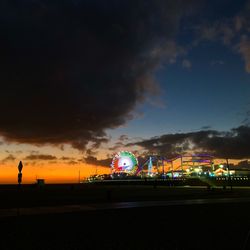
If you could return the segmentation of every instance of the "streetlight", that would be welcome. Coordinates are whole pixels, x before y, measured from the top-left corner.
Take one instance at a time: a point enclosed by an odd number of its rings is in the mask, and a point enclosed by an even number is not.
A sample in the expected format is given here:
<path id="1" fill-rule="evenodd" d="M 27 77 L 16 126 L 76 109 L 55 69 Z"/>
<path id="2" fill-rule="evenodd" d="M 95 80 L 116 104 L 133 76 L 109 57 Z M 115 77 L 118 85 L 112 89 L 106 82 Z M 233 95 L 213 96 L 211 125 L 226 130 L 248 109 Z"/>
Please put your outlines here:
<path id="1" fill-rule="evenodd" d="M 226 158 L 227 168 L 228 179 L 228 183 L 232 191 L 232 185 L 230 173 L 229 169 L 229 165 L 228 158 Z"/>

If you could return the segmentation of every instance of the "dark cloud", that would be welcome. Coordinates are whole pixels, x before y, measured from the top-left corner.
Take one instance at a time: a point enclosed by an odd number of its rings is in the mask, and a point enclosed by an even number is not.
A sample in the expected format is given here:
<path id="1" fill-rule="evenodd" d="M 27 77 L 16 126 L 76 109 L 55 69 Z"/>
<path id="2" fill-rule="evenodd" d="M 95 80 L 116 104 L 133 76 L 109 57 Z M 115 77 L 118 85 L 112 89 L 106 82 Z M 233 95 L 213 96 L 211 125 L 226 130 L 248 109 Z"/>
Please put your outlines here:
<path id="1" fill-rule="evenodd" d="M 70 161 L 75 159 L 72 157 L 61 157 L 60 160 L 66 161 Z"/>
<path id="2" fill-rule="evenodd" d="M 119 136 L 117 141 L 112 145 L 114 146 L 109 147 L 109 150 L 114 151 L 118 151 L 124 148 L 129 141 L 131 141 L 131 138 L 127 137 L 129 136 L 124 134 Z"/>
<path id="3" fill-rule="evenodd" d="M 87 142 L 92 141 L 97 147 L 106 140 L 104 129 L 109 128 L 114 128 L 124 123 L 127 119 L 131 119 L 131 113 L 137 102 L 143 101 L 146 96 L 156 92 L 152 74 L 162 56 L 170 60 L 178 54 L 178 47 L 173 43 L 180 19 L 194 9 L 193 1 L 152 0 L 102 1 L 97 0 L 87 1 L 75 1 L 71 0 L 59 1 L 32 0 L 14 1 L 3 0 L 0 4 L 0 82 L 1 86 L 0 99 L 0 133 L 6 140 L 24 143 L 39 144 L 50 143 L 60 145 L 67 142 L 77 148 L 84 148 Z M 175 49 L 170 49 L 170 43 Z"/>
<path id="4" fill-rule="evenodd" d="M 26 160 L 46 160 L 44 161 L 49 160 L 56 160 L 57 158 L 57 157 L 52 155 L 38 154 L 32 154 L 27 156 L 23 159 Z"/>
<path id="5" fill-rule="evenodd" d="M 92 156 L 97 154 L 96 150 L 95 152 L 92 148 L 90 149 L 91 148 L 87 149 L 85 153 L 86 153 L 87 156 Z"/>
<path id="6" fill-rule="evenodd" d="M 110 166 L 112 162 L 112 158 L 100 159 L 99 161 L 96 157 L 90 156 L 86 157 L 83 160 L 85 163 L 93 165 L 103 166 L 110 167 Z"/>
<path id="7" fill-rule="evenodd" d="M 124 142 L 120 141 L 117 141 L 119 142 L 116 142 L 114 146 L 110 147 L 109 146 L 109 150 L 114 151 L 120 150 L 119 149 L 124 147 L 125 146 Z"/>
<path id="8" fill-rule="evenodd" d="M 236 128 L 235 128 L 228 132 L 221 132 L 213 130 L 199 131 L 197 132 L 183 133 L 162 135 L 162 136 L 140 141 L 133 143 L 133 145 L 137 145 L 142 147 L 146 149 L 149 153 L 160 154 L 170 158 L 179 154 L 184 153 L 190 150 L 210 153 L 219 158 L 226 158 L 237 159 L 250 158 L 250 126 L 241 126 Z M 127 146 L 131 146 L 132 144 L 127 144 Z"/>
<path id="9" fill-rule="evenodd" d="M 72 165 L 80 164 L 79 163 L 79 162 L 72 160 L 70 161 L 68 161 L 67 164 Z"/>
<path id="10" fill-rule="evenodd" d="M 249 126 L 250 124 L 250 117 L 249 102 L 248 104 L 247 111 L 245 112 L 243 112 L 239 114 L 244 116 L 244 118 L 241 123 L 243 126 Z"/>
<path id="11" fill-rule="evenodd" d="M 9 155 L 0 161 L 2 162 L 0 163 L 5 164 L 6 162 L 15 161 L 16 157 L 15 157 L 11 154 L 10 153 Z"/>
<path id="12" fill-rule="evenodd" d="M 58 162 L 54 160 L 50 161 L 50 164 L 58 164 Z"/>
<path id="13" fill-rule="evenodd" d="M 118 139 L 120 141 L 126 141 L 130 138 L 128 136 L 124 134 L 125 135 L 121 135 Z"/>
<path id="14" fill-rule="evenodd" d="M 203 126 L 202 125 L 201 130 L 207 130 L 211 129 L 211 126 Z"/>
<path id="15" fill-rule="evenodd" d="M 88 155 L 92 155 L 98 153 L 94 150 L 97 150 L 100 146 L 101 144 L 109 142 L 111 138 L 104 136 L 104 137 L 92 140 L 92 143 L 86 151 L 87 156 Z"/>

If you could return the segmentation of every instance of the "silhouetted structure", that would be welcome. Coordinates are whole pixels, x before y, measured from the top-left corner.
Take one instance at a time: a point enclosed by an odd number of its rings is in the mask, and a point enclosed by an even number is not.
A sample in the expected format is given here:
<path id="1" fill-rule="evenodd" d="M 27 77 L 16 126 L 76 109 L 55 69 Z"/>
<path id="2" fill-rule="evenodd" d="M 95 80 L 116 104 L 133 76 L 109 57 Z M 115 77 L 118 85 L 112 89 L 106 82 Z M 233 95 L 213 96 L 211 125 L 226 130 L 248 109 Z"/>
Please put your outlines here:
<path id="1" fill-rule="evenodd" d="M 18 172 L 19 170 L 18 175 L 18 181 L 19 187 L 21 185 L 22 181 L 22 172 L 23 166 L 22 161 L 20 161 L 18 167 Z"/>
<path id="2" fill-rule="evenodd" d="M 45 179 L 36 179 L 36 183 L 38 187 L 43 187 L 45 184 Z"/>

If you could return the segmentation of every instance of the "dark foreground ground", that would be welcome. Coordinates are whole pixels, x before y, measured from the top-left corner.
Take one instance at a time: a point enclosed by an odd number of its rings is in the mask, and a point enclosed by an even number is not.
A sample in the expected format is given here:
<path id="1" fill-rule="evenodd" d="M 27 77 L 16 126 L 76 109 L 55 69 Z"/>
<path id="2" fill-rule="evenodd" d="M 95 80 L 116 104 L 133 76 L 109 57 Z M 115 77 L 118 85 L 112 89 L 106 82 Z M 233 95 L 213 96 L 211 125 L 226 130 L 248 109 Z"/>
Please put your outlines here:
<path id="1" fill-rule="evenodd" d="M 136 187 L 132 186 L 123 187 L 118 185 L 113 187 L 89 186 L 55 186 L 44 189 L 34 189 L 30 187 L 26 187 L 19 191 L 12 187 L 0 187 L 1 210 L 17 206 L 39 208 L 35 206 L 58 206 L 74 204 L 89 204 L 98 203 L 99 205 L 124 201 L 149 200 L 176 200 L 199 199 L 217 199 L 230 198 L 228 203 L 195 204 L 191 205 L 175 205 L 160 207 L 131 208 L 98 210 L 55 214 L 23 215 L 0 218 L 0 249 L 32 249 L 75 249 L 139 249 L 158 250 L 169 249 L 173 250 L 196 249 L 250 249 L 250 204 L 247 200 L 250 196 L 250 189 L 216 190 L 207 190 L 203 188 Z M 245 197 L 247 202 L 230 202 L 230 199 Z"/>

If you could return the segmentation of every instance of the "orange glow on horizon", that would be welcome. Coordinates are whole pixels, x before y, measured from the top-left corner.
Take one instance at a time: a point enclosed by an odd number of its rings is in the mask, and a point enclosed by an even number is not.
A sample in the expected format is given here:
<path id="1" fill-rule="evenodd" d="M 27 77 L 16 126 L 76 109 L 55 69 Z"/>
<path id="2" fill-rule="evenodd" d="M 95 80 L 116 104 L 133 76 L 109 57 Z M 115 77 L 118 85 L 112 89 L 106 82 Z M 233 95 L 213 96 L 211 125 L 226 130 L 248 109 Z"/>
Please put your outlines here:
<path id="1" fill-rule="evenodd" d="M 96 174 L 110 174 L 110 167 L 97 166 L 86 164 L 75 164 L 77 165 L 60 164 L 32 165 L 27 165 L 23 164 L 24 166 L 22 172 L 23 176 L 22 177 L 22 184 L 31 184 L 36 182 L 36 179 L 45 179 L 45 183 L 77 183 L 85 179 L 91 175 Z M 17 167 L 18 163 L 17 162 L 16 166 L 8 166 L 2 165 L 0 172 L 0 184 L 17 184 L 17 177 L 18 171 Z"/>
<path id="2" fill-rule="evenodd" d="M 43 162 L 32 164 L 23 162 L 23 168 L 22 172 L 23 174 L 22 183 L 27 184 L 31 184 L 36 182 L 36 179 L 45 179 L 45 183 L 77 183 L 84 180 L 91 175 L 98 174 L 110 174 L 112 170 L 108 167 L 98 166 L 82 163 L 71 165 L 64 163 L 47 163 Z M 0 165 L 0 184 L 17 184 L 17 180 L 18 170 L 17 168 L 19 161 L 15 161 L 10 165 L 4 164 Z M 227 160 L 223 159 L 215 159 L 214 162 L 216 164 L 225 164 Z M 180 166 L 180 159 L 174 161 L 173 167 L 176 169 Z M 164 163 L 165 171 L 171 170 L 171 163 Z M 229 163 L 237 165 L 240 160 L 233 160 L 229 159 Z M 159 170 L 161 170 L 163 166 L 159 166 Z"/>

